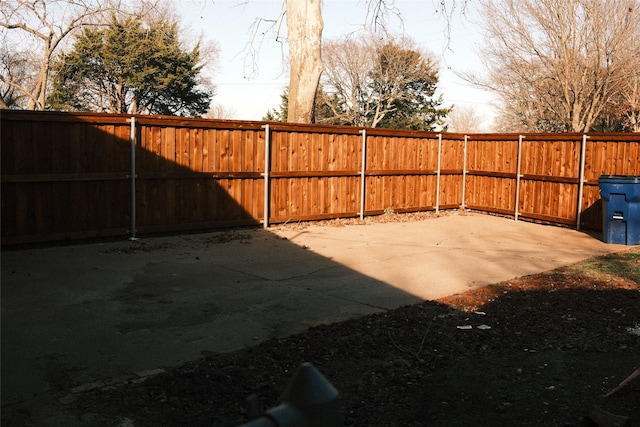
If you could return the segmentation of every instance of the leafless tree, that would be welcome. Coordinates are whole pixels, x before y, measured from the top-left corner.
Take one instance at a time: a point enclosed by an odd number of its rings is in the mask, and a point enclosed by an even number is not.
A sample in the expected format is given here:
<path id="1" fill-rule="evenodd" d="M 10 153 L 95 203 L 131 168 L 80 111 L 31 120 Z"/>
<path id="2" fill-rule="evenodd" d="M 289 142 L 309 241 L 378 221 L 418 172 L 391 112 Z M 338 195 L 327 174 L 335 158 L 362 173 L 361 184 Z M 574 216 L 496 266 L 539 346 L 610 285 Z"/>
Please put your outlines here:
<path id="1" fill-rule="evenodd" d="M 6 30 L 3 56 L 8 59 L 0 76 L 4 93 L 10 88 L 15 96 L 27 98 L 25 108 L 36 110 L 44 109 L 53 60 L 70 36 L 80 29 L 106 23 L 111 14 L 124 13 L 143 15 L 156 8 L 159 0 L 141 1 L 135 4 L 129 2 L 130 12 L 127 12 L 127 6 L 119 0 L 5 0 L 0 3 L 0 26 Z M 29 73 L 16 73 L 16 67 L 18 63 L 23 71 L 28 69 Z M 20 62 L 19 58 L 30 58 L 28 63 Z"/>
<path id="2" fill-rule="evenodd" d="M 5 37 L 0 48 L 0 108 L 25 108 L 29 99 L 19 88 L 16 82 L 21 82 L 24 87 L 32 76 L 33 61 L 28 52 L 24 52 L 12 49 Z"/>
<path id="3" fill-rule="evenodd" d="M 452 111 L 448 116 L 448 131 L 460 133 L 476 133 L 480 132 L 482 119 L 473 107 L 465 106 L 460 106 L 462 107 L 455 106 Z"/>
<path id="4" fill-rule="evenodd" d="M 605 132 L 640 132 L 640 69 L 638 68 L 634 78 L 632 74 L 629 79 L 621 83 L 619 92 L 606 106 L 593 130 Z"/>
<path id="5" fill-rule="evenodd" d="M 529 131 L 589 131 L 609 102 L 621 93 L 623 83 L 629 79 L 630 70 L 637 69 L 640 64 L 638 37 L 640 30 L 640 3 L 636 0 L 507 0 L 499 1 L 483 0 L 481 12 L 487 33 L 487 43 L 481 51 L 490 77 L 481 83 L 502 97 L 506 114 L 517 118 Z"/>
<path id="6" fill-rule="evenodd" d="M 437 62 L 431 54 L 421 50 L 412 39 L 405 37 L 395 37 L 389 36 L 382 40 L 374 33 L 365 33 L 356 36 L 325 42 L 323 49 L 325 68 L 322 80 L 323 92 L 329 99 L 324 104 L 333 110 L 333 120 L 348 125 L 375 127 L 389 114 L 395 111 L 398 103 L 409 99 L 416 94 L 408 89 L 415 82 L 424 82 L 424 90 L 438 82 Z"/>
<path id="7" fill-rule="evenodd" d="M 640 132 L 640 63 L 630 64 L 629 77 L 621 82 L 619 94 L 619 103 L 621 106 L 621 122 L 623 129 L 633 132 Z M 640 39 L 637 44 L 640 50 Z"/>
<path id="8" fill-rule="evenodd" d="M 218 103 L 213 103 L 207 113 L 204 117 L 214 119 L 232 119 L 236 112 L 235 110 L 231 108 L 226 105 Z"/>
<path id="9" fill-rule="evenodd" d="M 331 109 L 334 122 L 339 123 L 351 124 L 357 126 L 364 126 L 366 118 L 370 113 L 372 106 L 367 95 L 369 91 L 367 87 L 368 75 L 375 65 L 376 47 L 371 37 L 362 37 L 356 38 L 349 38 L 325 42 L 323 49 L 325 68 L 322 80 L 324 88 L 329 93 L 325 95 L 336 97 L 340 100 L 340 105 L 326 100 L 325 104 Z"/>

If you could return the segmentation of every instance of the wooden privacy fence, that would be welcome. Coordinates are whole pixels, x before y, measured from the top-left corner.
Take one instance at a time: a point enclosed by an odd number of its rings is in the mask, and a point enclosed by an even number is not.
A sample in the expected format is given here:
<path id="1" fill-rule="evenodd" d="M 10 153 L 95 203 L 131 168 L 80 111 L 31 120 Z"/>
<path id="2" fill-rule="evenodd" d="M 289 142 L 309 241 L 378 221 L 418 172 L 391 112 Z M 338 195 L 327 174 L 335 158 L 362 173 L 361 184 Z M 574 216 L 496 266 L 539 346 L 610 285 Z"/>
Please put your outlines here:
<path id="1" fill-rule="evenodd" d="M 598 230 L 603 225 L 598 183 L 599 175 L 640 175 L 640 134 L 443 134 L 397 130 L 144 116 L 14 111 L 1 111 L 2 245 L 110 236 L 134 236 L 138 233 L 199 231 L 221 227 L 374 215 L 390 210 L 402 212 L 463 208 Z"/>

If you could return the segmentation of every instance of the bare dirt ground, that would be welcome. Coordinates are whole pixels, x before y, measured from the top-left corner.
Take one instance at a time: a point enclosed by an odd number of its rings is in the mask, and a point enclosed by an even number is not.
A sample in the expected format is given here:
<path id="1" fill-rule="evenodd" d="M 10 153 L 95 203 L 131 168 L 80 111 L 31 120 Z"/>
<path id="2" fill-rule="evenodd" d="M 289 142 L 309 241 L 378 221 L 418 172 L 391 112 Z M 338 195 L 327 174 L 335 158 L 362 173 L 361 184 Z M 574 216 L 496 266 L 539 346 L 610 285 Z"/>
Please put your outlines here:
<path id="1" fill-rule="evenodd" d="M 640 425 L 640 379 L 636 379 L 609 397 L 602 397 L 640 366 L 640 248 L 631 248 L 620 253 L 596 258 L 568 267 L 503 282 L 453 296 L 333 324 L 315 327 L 295 336 L 270 341 L 232 353 L 210 355 L 195 362 L 167 371 L 139 383 L 127 383 L 82 393 L 67 408 L 88 426 L 234 426 L 247 421 L 247 396 L 256 393 L 263 410 L 276 405 L 291 376 L 302 362 L 310 362 L 339 390 L 345 426 L 589 426 Z"/>

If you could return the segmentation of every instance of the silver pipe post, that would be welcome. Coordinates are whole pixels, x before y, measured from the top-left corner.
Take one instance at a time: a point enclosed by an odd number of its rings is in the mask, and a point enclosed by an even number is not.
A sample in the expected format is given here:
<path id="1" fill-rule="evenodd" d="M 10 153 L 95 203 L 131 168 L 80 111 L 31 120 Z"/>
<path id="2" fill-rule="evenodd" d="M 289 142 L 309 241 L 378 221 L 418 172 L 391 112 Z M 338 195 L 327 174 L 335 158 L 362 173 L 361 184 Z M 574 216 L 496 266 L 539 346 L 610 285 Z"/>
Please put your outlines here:
<path id="1" fill-rule="evenodd" d="M 360 220 L 364 220 L 365 204 L 366 180 L 366 129 L 362 129 L 360 132 L 362 135 L 362 154 L 360 176 L 361 174 L 360 197 L 360 213 L 359 211 Z"/>
<path id="2" fill-rule="evenodd" d="M 130 122 L 130 176 L 131 204 L 130 217 L 131 215 L 131 236 L 129 240 L 137 240 L 136 235 L 136 152 L 136 121 L 135 117 L 131 117 Z"/>
<path id="3" fill-rule="evenodd" d="M 515 202 L 514 215 L 515 221 L 518 221 L 519 217 L 519 204 L 520 184 L 522 175 L 521 174 L 521 161 L 522 147 L 523 139 L 526 137 L 520 134 L 518 138 L 517 159 L 516 182 L 515 198 Z"/>
<path id="4" fill-rule="evenodd" d="M 466 185 L 467 163 L 467 147 L 468 135 L 464 136 L 463 159 L 463 166 L 462 189 L 462 194 L 461 209 L 466 209 L 465 201 Z"/>
<path id="5" fill-rule="evenodd" d="M 436 203 L 435 210 L 436 214 L 439 213 L 440 198 L 441 172 L 441 165 L 442 143 L 442 133 L 438 133 L 438 148 L 437 165 L 437 169 L 436 174 L 437 172 L 436 195 Z"/>
<path id="6" fill-rule="evenodd" d="M 262 126 L 265 130 L 265 147 L 264 168 L 264 172 L 261 174 L 264 178 L 264 186 L 263 211 L 264 209 L 263 218 L 263 227 L 268 229 L 269 225 L 269 218 L 270 196 L 270 128 L 268 123 Z"/>
<path id="7" fill-rule="evenodd" d="M 580 231 L 581 225 L 581 213 L 583 202 L 583 198 L 584 184 L 585 181 L 584 176 L 585 165 L 586 147 L 586 142 L 589 137 L 587 134 L 583 134 L 581 146 L 580 160 L 579 171 L 579 184 L 577 206 L 576 225 L 576 229 Z"/>

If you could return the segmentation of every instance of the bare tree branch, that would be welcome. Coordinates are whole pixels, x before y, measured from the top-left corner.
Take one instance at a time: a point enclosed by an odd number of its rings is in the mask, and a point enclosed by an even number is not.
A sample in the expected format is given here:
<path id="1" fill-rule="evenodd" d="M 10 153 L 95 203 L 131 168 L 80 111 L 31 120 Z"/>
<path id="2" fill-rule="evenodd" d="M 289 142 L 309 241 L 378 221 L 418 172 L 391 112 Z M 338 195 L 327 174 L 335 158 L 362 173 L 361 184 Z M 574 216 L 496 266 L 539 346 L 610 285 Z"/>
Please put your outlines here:
<path id="1" fill-rule="evenodd" d="M 621 84 L 629 79 L 629 69 L 636 69 L 640 63 L 640 53 L 637 42 L 640 29 L 640 5 L 637 0 L 626 2 L 607 0 L 595 2 L 584 0 L 507 0 L 499 2 L 483 0 L 483 19 L 487 34 L 487 44 L 481 51 L 490 76 L 481 83 L 501 96 L 507 111 L 520 118 L 526 129 L 533 131 L 590 131 L 608 104 L 621 90 Z"/>
<path id="2" fill-rule="evenodd" d="M 277 18 L 270 19 L 259 17 L 254 20 L 250 27 L 250 37 L 244 48 L 244 64 L 245 78 L 250 79 L 257 77 L 259 70 L 259 55 L 262 45 L 269 35 L 273 36 L 275 41 L 281 44 L 281 56 L 283 64 L 285 59 L 283 27 L 285 23 L 286 10 L 284 1 Z"/>

